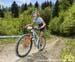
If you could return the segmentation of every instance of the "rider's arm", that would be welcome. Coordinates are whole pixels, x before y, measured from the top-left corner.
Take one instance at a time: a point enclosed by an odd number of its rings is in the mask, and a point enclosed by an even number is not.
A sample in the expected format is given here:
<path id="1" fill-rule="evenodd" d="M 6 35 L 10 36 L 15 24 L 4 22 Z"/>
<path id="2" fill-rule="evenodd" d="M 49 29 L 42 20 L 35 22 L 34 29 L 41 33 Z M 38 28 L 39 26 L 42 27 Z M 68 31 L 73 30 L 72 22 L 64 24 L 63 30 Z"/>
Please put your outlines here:
<path id="1" fill-rule="evenodd" d="M 46 25 L 46 23 L 43 21 L 42 23 L 44 24 L 39 28 L 44 28 Z"/>
<path id="2" fill-rule="evenodd" d="M 33 23 L 29 24 L 26 26 L 33 26 Z"/>

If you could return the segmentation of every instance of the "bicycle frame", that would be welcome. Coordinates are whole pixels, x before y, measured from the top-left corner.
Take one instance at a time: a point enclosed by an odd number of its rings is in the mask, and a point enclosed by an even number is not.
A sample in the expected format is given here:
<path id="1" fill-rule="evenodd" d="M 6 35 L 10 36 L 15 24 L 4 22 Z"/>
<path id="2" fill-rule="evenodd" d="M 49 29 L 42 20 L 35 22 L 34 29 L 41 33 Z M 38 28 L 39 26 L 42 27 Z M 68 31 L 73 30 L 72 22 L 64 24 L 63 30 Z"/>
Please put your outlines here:
<path id="1" fill-rule="evenodd" d="M 31 28 L 32 36 L 32 41 L 34 41 L 34 45 L 37 47 L 38 47 L 39 41 L 39 37 L 33 28 L 32 30 Z"/>

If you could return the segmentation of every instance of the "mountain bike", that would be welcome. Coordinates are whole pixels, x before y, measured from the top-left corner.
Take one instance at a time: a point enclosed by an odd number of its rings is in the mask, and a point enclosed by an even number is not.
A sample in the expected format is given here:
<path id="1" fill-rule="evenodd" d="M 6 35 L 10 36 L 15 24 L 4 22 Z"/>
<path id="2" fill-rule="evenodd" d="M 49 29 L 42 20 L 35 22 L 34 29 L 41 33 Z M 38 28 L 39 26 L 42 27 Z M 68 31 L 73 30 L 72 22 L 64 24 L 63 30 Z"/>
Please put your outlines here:
<path id="1" fill-rule="evenodd" d="M 41 44 L 39 38 L 39 37 L 35 31 L 37 29 L 32 27 L 27 27 L 28 30 L 30 30 L 30 33 L 25 34 L 20 37 L 17 41 L 16 46 L 16 53 L 18 57 L 24 57 L 28 55 L 32 48 L 32 47 L 33 42 L 36 48 L 37 46 L 38 50 L 38 51 L 42 51 L 45 47 L 46 43 L 46 39 L 43 35 L 42 42 Z"/>

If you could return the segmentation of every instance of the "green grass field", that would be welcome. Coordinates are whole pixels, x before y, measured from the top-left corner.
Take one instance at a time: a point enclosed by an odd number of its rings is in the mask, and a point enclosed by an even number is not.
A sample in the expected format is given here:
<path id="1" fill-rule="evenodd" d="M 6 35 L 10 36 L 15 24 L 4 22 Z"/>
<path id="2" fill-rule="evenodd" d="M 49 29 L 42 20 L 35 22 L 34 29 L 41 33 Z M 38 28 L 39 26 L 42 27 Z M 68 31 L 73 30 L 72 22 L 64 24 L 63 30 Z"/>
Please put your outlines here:
<path id="1" fill-rule="evenodd" d="M 63 49 L 61 56 L 62 59 L 67 62 L 75 62 L 75 38 L 63 38 L 63 39 L 65 43 L 65 47 Z"/>
<path id="2" fill-rule="evenodd" d="M 0 39 L 0 45 L 7 45 L 8 44 L 15 43 L 17 39 L 13 38 L 15 39 Z"/>

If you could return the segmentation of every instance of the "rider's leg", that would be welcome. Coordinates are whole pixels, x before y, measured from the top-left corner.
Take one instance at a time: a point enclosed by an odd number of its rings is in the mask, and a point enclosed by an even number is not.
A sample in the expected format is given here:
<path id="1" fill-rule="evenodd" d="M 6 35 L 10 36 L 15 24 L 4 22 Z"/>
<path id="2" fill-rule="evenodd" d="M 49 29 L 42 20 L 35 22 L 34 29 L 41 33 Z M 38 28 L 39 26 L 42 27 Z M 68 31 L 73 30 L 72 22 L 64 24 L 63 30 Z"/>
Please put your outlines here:
<path id="1" fill-rule="evenodd" d="M 42 31 L 40 31 L 40 38 L 39 36 L 40 40 L 40 44 L 42 44 L 43 40 L 43 36 L 44 32 Z"/>
<path id="2" fill-rule="evenodd" d="M 40 39 L 40 43 L 42 46 L 43 40 L 44 33 L 45 31 L 45 27 L 41 29 L 40 30 L 40 37 L 39 35 Z"/>

